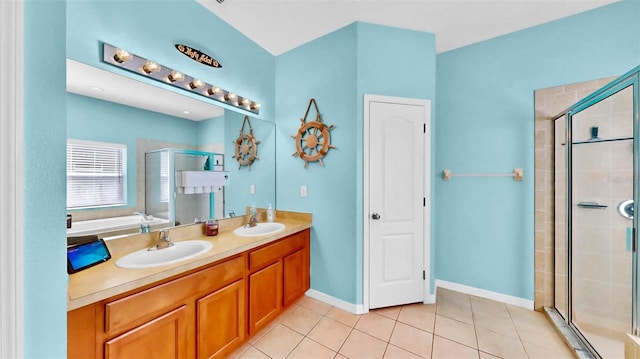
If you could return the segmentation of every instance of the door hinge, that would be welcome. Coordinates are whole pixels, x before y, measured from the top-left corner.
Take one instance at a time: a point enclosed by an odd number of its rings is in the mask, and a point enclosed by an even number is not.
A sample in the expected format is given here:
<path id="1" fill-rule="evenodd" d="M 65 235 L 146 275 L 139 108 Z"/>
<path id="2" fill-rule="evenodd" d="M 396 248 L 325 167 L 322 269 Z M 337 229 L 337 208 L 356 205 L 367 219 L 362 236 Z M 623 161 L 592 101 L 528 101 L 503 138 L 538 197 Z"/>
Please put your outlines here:
<path id="1" fill-rule="evenodd" d="M 426 207 L 426 197 L 423 197 L 423 207 Z"/>
<path id="2" fill-rule="evenodd" d="M 423 270 L 423 280 L 426 280 L 426 271 Z"/>
<path id="3" fill-rule="evenodd" d="M 426 135 L 426 124 L 427 123 L 423 124 L 423 131 Z"/>

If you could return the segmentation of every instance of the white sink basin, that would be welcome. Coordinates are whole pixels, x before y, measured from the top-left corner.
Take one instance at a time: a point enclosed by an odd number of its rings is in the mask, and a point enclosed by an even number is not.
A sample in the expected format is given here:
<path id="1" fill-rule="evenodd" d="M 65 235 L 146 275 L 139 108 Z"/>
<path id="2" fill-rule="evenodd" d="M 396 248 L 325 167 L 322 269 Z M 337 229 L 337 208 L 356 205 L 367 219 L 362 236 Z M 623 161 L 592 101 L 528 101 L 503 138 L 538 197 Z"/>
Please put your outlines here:
<path id="1" fill-rule="evenodd" d="M 210 242 L 199 240 L 188 240 L 190 241 L 175 242 L 173 246 L 162 249 L 149 251 L 148 249 L 144 249 L 129 254 L 116 261 L 116 266 L 129 269 L 147 268 L 165 265 L 174 263 L 195 257 L 211 249 L 214 245 Z"/>
<path id="2" fill-rule="evenodd" d="M 257 236 L 268 235 L 276 233 L 281 231 L 285 229 L 285 225 L 281 223 L 275 222 L 268 222 L 266 223 L 258 223 L 253 227 L 245 227 L 247 226 L 240 227 L 234 230 L 233 234 L 240 236 Z"/>

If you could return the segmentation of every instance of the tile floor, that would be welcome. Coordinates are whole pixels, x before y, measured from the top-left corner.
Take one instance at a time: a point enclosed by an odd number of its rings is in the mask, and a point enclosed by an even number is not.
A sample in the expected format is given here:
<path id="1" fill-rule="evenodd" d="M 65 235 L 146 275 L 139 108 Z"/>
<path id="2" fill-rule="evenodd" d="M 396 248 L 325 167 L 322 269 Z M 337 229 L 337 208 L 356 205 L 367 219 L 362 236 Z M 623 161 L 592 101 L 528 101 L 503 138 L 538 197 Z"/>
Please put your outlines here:
<path id="1" fill-rule="evenodd" d="M 453 358 L 457 359 L 472 358 L 480 359 L 497 358 L 574 358 L 573 354 L 554 330 L 549 320 L 541 313 L 481 298 L 438 288 L 437 304 L 426 305 L 414 304 L 375 310 L 363 315 L 355 315 L 308 297 L 304 297 L 263 330 L 253 337 L 233 354 L 231 358 L 303 358 L 307 359 L 324 358 Z"/>

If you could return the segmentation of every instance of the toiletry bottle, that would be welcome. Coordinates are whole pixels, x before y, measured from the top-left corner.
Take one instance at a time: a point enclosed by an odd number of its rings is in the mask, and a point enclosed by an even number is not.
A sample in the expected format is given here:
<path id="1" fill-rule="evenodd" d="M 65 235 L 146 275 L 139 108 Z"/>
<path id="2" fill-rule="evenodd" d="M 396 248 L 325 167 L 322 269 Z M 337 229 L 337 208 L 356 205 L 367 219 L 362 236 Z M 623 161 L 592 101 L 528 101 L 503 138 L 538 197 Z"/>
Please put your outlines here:
<path id="1" fill-rule="evenodd" d="M 271 203 L 268 204 L 267 215 L 267 222 L 274 222 L 274 216 L 273 209 Z"/>

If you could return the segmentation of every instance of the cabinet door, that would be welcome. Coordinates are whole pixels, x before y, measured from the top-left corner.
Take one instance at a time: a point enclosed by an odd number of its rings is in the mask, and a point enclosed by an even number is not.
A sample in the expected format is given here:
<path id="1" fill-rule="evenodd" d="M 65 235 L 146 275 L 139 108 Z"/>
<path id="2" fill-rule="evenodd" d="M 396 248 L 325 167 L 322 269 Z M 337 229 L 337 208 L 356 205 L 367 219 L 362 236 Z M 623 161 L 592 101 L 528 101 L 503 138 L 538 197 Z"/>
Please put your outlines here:
<path id="1" fill-rule="evenodd" d="M 245 282 L 240 280 L 208 295 L 197 301 L 197 346 L 198 358 L 220 358 L 225 357 L 242 344 L 245 338 L 246 326 L 245 307 L 246 303 L 245 290 Z"/>
<path id="2" fill-rule="evenodd" d="M 122 334 L 110 340 L 105 343 L 105 359 L 114 358 L 123 359 L 132 358 L 136 359 L 141 358 L 186 358 L 189 343 L 187 331 L 186 310 L 186 306 L 182 306 L 149 322 Z"/>
<path id="3" fill-rule="evenodd" d="M 304 294 L 307 289 L 305 277 L 305 273 L 308 272 L 308 265 L 304 266 L 306 262 L 305 257 L 305 250 L 301 249 L 285 257 L 283 261 L 283 291 L 284 307 L 286 307 Z"/>
<path id="4" fill-rule="evenodd" d="M 249 280 L 249 330 L 250 334 L 254 334 L 266 325 L 281 312 L 282 304 L 282 266 L 281 262 L 277 262 L 265 268 L 250 275 Z"/>

